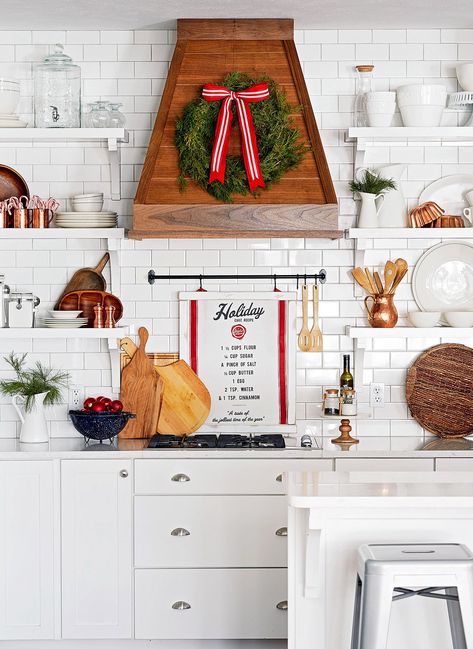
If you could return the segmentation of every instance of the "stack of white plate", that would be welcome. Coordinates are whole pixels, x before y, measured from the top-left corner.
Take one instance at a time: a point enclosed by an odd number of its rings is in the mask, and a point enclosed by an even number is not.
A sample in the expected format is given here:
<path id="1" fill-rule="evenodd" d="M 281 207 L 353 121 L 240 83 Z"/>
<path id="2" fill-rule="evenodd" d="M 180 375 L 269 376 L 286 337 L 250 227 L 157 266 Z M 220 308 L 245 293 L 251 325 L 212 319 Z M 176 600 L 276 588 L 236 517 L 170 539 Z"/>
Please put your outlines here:
<path id="1" fill-rule="evenodd" d="M 67 328 L 74 329 L 86 326 L 88 322 L 88 318 L 83 317 L 71 318 L 48 317 L 44 316 L 42 320 L 42 324 L 47 328 Z"/>
<path id="2" fill-rule="evenodd" d="M 55 218 L 56 226 L 63 228 L 110 228 L 117 227 L 118 221 L 117 213 L 112 211 L 91 212 L 61 212 L 57 214 Z"/>
<path id="3" fill-rule="evenodd" d="M 20 120 L 17 115 L 13 114 L 0 113 L 0 128 L 25 128 L 28 124 L 24 121 Z"/>

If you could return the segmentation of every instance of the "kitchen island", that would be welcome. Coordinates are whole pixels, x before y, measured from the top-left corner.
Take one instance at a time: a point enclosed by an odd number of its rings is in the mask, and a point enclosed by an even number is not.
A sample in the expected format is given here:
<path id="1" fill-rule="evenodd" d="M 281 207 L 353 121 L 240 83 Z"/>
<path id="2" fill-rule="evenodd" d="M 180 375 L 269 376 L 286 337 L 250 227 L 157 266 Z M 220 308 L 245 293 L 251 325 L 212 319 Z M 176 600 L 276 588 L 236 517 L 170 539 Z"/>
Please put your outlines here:
<path id="1" fill-rule="evenodd" d="M 470 471 L 438 471 L 431 474 L 401 471 L 384 472 L 353 470 L 346 464 L 345 471 L 312 473 L 302 472 L 289 474 L 288 567 L 289 586 L 288 601 L 289 649 L 308 649 L 316 646 L 322 649 L 339 649 L 350 646 L 355 588 L 357 548 L 364 543 L 462 543 L 473 548 L 473 484 Z M 451 646 L 447 609 L 444 601 L 416 597 L 392 603 L 388 649 L 445 649 Z M 467 468 L 459 459 L 458 468 Z"/>

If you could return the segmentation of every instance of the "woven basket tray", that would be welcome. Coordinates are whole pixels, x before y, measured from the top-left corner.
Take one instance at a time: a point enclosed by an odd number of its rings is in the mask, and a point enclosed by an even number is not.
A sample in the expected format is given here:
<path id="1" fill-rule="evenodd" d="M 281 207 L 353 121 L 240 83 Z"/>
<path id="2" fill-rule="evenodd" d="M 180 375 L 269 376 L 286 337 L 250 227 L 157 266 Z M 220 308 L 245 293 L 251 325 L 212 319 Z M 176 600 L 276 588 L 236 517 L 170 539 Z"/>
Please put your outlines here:
<path id="1" fill-rule="evenodd" d="M 431 348 L 419 356 L 408 371 L 406 387 L 406 400 L 413 417 L 425 429 L 443 438 L 460 438 L 473 434 L 473 349 L 462 344 L 442 344 Z"/>

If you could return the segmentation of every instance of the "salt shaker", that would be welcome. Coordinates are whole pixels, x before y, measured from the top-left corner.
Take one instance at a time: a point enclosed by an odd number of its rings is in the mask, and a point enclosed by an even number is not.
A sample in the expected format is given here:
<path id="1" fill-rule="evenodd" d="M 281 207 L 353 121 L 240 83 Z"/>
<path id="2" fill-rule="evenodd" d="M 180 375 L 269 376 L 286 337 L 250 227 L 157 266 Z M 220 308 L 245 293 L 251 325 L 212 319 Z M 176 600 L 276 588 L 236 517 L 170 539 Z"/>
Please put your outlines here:
<path id="1" fill-rule="evenodd" d="M 104 328 L 104 307 L 99 303 L 97 303 L 97 305 L 93 307 L 94 313 L 95 314 L 93 326 L 95 328 Z"/>
<path id="2" fill-rule="evenodd" d="M 106 318 L 105 323 L 105 328 L 114 328 L 117 326 L 116 325 L 114 317 L 115 308 L 113 305 L 109 305 L 105 307 Z"/>

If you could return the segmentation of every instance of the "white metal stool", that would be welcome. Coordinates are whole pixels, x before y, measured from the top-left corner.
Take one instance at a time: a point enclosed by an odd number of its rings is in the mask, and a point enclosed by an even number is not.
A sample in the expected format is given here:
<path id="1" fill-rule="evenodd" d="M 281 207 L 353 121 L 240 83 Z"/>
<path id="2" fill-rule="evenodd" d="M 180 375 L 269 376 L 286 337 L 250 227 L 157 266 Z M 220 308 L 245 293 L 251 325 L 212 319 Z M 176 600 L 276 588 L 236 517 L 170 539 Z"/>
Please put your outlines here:
<path id="1" fill-rule="evenodd" d="M 453 649 L 473 649 L 473 555 L 467 547 L 461 544 L 376 544 L 362 545 L 358 551 L 358 572 L 356 588 L 351 649 L 386 649 L 391 607 L 392 602 L 417 595 L 421 596 L 446 600 L 453 645 Z"/>

